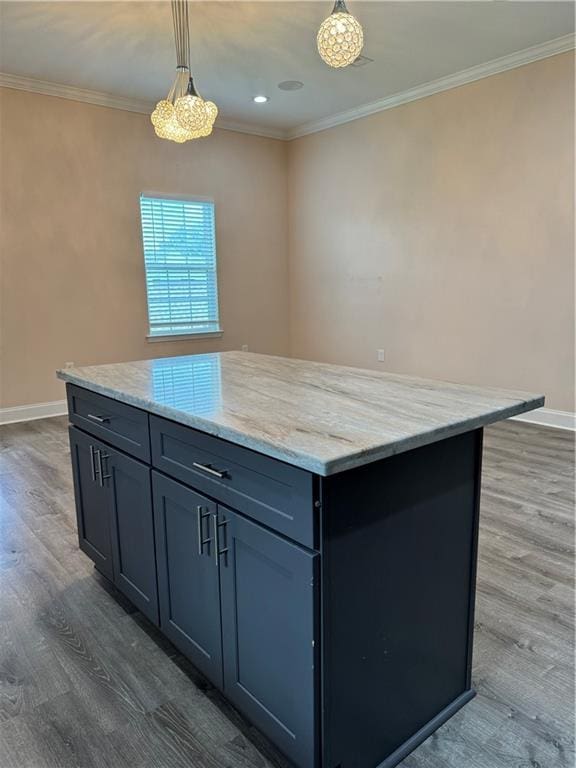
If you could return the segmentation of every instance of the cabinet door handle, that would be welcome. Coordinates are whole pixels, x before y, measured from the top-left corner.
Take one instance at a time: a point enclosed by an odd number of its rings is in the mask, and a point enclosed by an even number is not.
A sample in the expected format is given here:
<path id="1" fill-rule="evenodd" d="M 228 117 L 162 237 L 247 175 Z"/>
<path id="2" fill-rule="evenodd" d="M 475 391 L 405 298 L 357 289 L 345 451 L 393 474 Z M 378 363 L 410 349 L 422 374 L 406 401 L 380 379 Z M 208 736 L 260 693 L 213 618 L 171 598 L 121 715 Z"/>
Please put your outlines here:
<path id="1" fill-rule="evenodd" d="M 94 473 L 97 479 L 100 486 L 102 487 L 103 483 L 101 477 L 102 471 L 102 467 L 100 459 L 100 453 L 101 453 L 100 449 L 94 449 L 93 453 L 94 457 L 94 461 L 95 467 Z"/>
<path id="2" fill-rule="evenodd" d="M 97 474 L 95 466 L 95 450 L 93 445 L 90 445 L 90 449 L 91 471 L 91 476 L 93 481 L 95 482 L 96 480 L 96 474 Z"/>
<path id="3" fill-rule="evenodd" d="M 204 538 L 203 531 L 204 526 L 203 521 L 207 518 L 209 519 L 210 515 L 209 511 L 205 513 L 203 512 L 203 508 L 200 504 L 197 507 L 197 520 L 198 542 L 198 553 L 201 557 L 204 553 L 204 546 L 208 544 L 212 543 L 213 539 L 209 536 L 206 538 Z"/>
<path id="4" fill-rule="evenodd" d="M 215 545 L 215 563 L 217 567 L 219 567 L 220 559 L 220 555 L 225 555 L 225 564 L 227 567 L 227 553 L 230 549 L 226 546 L 222 549 L 220 549 L 220 542 L 219 529 L 223 528 L 222 529 L 226 530 L 228 520 L 223 520 L 222 522 L 218 522 L 217 514 L 213 514 L 214 527 Z"/>
<path id="5" fill-rule="evenodd" d="M 209 465 L 205 465 L 197 462 L 193 462 L 192 466 L 206 473 L 221 479 L 228 477 L 228 473 L 225 469 L 223 471 L 215 469 Z"/>
<path id="6" fill-rule="evenodd" d="M 112 474 L 104 474 L 102 459 L 107 460 L 110 456 L 107 454 L 102 454 L 101 449 L 96 451 L 98 457 L 99 477 L 99 483 L 100 487 L 104 487 L 104 481 L 110 478 Z"/>
<path id="7" fill-rule="evenodd" d="M 219 557 L 218 552 L 219 548 L 218 525 L 217 514 L 213 514 L 214 534 L 215 543 L 214 550 L 214 558 L 216 567 L 219 567 Z"/>
<path id="8" fill-rule="evenodd" d="M 102 424 L 107 423 L 111 420 L 110 419 L 109 417 L 103 417 L 92 414 L 88 413 L 90 414 L 87 414 L 87 418 L 91 419 L 96 422 Z"/>

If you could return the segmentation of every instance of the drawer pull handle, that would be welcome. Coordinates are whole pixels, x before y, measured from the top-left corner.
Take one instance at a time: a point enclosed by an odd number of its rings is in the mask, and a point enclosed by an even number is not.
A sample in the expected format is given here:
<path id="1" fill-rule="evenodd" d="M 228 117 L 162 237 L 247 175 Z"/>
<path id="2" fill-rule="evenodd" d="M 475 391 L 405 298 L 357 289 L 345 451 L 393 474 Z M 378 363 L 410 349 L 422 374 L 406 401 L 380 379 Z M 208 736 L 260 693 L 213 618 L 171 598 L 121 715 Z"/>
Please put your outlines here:
<path id="1" fill-rule="evenodd" d="M 105 424 L 103 423 L 107 423 L 111 420 L 110 419 L 109 417 L 103 417 L 95 415 L 89 413 L 87 416 L 90 419 L 98 423 Z"/>
<path id="2" fill-rule="evenodd" d="M 203 532 L 204 524 L 204 520 L 210 517 L 210 511 L 204 513 L 202 505 L 197 505 L 197 520 L 198 542 L 198 553 L 201 557 L 204 553 L 204 546 L 211 543 L 212 539 L 211 537 L 205 538 Z M 208 529 L 210 526 L 208 522 Z"/>
<path id="3" fill-rule="evenodd" d="M 192 466 L 206 473 L 221 479 L 226 478 L 228 475 L 227 471 L 222 471 L 215 469 L 209 465 L 206 465 L 195 462 L 193 462 Z"/>

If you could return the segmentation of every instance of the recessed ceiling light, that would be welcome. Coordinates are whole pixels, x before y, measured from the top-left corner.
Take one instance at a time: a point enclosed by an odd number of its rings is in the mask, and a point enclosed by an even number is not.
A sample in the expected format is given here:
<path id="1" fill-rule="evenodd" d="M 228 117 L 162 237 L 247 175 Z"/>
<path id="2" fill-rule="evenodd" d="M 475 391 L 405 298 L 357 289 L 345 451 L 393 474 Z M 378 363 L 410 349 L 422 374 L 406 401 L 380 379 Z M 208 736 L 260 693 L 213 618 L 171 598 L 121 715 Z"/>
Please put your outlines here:
<path id="1" fill-rule="evenodd" d="M 288 80 L 279 83 L 278 88 L 285 91 L 294 91 L 298 90 L 302 88 L 304 84 L 300 81 L 294 80 Z"/>
<path id="2" fill-rule="evenodd" d="M 269 97 L 262 95 L 258 95 L 253 97 L 253 101 L 258 104 L 265 103 L 269 101 Z"/>

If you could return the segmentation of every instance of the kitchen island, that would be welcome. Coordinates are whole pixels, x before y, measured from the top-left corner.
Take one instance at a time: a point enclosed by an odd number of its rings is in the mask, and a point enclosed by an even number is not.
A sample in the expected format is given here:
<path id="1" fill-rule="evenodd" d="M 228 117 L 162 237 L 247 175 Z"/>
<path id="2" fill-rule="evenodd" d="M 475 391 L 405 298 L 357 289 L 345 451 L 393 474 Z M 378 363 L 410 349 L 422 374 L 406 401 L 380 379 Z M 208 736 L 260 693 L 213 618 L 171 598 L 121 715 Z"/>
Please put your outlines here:
<path id="1" fill-rule="evenodd" d="M 300 768 L 392 768 L 474 696 L 471 673 L 483 426 L 543 405 L 543 396 L 441 382 L 264 355 L 227 352 L 62 370 L 57 375 L 67 382 L 71 448 L 80 546 L 102 572 L 289 758 Z"/>

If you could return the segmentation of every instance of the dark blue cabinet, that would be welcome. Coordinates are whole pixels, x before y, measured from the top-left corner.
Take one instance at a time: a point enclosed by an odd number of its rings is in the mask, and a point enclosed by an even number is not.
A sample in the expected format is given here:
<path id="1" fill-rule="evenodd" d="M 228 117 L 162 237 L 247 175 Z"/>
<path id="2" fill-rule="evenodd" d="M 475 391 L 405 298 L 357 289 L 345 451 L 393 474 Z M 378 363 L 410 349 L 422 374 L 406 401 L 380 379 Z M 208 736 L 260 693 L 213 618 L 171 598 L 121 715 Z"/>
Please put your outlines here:
<path id="1" fill-rule="evenodd" d="M 312 768 L 317 752 L 316 729 L 316 653 L 315 636 L 317 555 L 287 540 L 181 484 L 153 471 L 153 482 L 161 626 L 163 631 L 185 655 L 219 687 L 223 689 L 232 702 L 300 766 Z"/>
<path id="2" fill-rule="evenodd" d="M 70 427 L 70 438 L 80 547 L 93 561 L 98 569 L 107 577 L 154 623 L 158 623 L 158 606 L 153 518 L 149 467 L 123 454 L 76 428 Z"/>
<path id="3" fill-rule="evenodd" d="M 220 567 L 224 661 L 224 690 L 229 699 L 265 733 L 290 758 L 299 766 L 313 768 L 317 755 L 316 678 L 317 674 L 315 632 L 318 556 L 225 508 L 219 507 L 220 522 L 219 537 Z"/>
<path id="4" fill-rule="evenodd" d="M 97 440 L 75 428 L 70 428 L 69 432 L 76 505 L 79 545 L 81 550 L 90 557 L 100 572 L 112 580 L 113 576 L 113 568 L 108 491 L 100 481 L 98 458 L 103 447 Z"/>
<path id="5" fill-rule="evenodd" d="M 104 485 L 108 489 L 112 529 L 111 537 L 115 584 L 145 616 L 158 625 L 158 604 L 155 547 L 150 472 L 149 467 L 117 451 L 106 448 L 101 454 L 101 459 Z"/>
<path id="6" fill-rule="evenodd" d="M 219 573 L 215 546 L 216 504 L 181 484 L 153 471 L 153 485 L 161 626 L 163 631 L 182 652 L 218 687 L 222 688 L 222 654 Z"/>
<path id="7" fill-rule="evenodd" d="M 299 768 L 393 768 L 473 696 L 471 673 L 482 438 L 480 429 L 322 478 L 245 448 L 78 388 L 69 388 L 70 418 L 76 425 L 70 432 L 80 547 L 102 571 L 222 692 Z"/>

